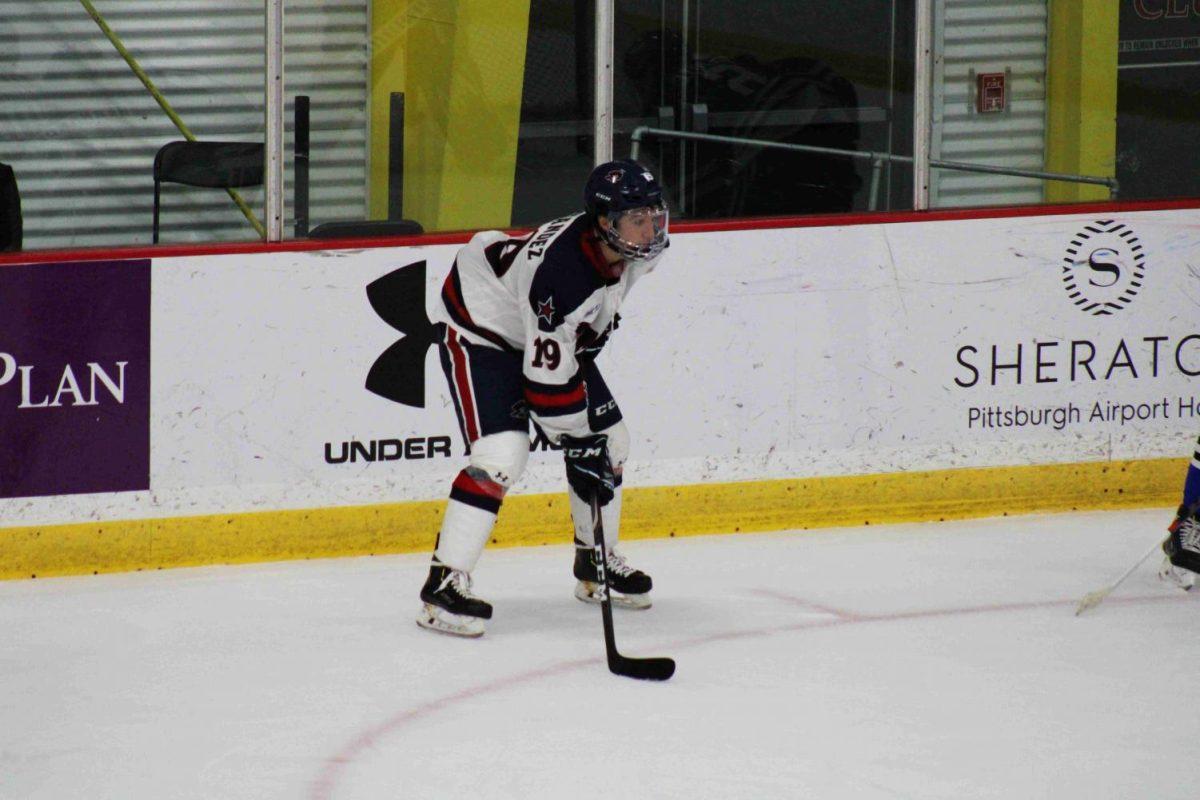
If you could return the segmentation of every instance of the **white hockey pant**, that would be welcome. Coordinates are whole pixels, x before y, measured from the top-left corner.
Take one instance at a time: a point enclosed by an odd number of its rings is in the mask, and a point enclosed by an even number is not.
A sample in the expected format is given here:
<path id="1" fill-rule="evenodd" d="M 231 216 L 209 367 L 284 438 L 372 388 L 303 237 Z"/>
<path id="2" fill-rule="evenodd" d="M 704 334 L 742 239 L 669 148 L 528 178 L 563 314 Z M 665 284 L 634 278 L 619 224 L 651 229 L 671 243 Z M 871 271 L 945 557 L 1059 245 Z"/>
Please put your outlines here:
<path id="1" fill-rule="evenodd" d="M 455 478 L 434 555 L 437 560 L 454 569 L 473 571 L 492 532 L 504 494 L 517 482 L 523 473 L 529 456 L 529 440 L 527 434 L 513 430 L 481 437 L 472 443 L 469 465 Z M 623 421 L 600 432 L 608 436 L 608 449 L 617 483 L 613 500 L 602 508 L 606 546 L 611 550 L 619 539 L 621 499 L 621 475 L 628 455 L 630 438 Z M 595 543 L 589 504 L 569 488 L 569 498 L 576 539 L 589 546 Z"/>

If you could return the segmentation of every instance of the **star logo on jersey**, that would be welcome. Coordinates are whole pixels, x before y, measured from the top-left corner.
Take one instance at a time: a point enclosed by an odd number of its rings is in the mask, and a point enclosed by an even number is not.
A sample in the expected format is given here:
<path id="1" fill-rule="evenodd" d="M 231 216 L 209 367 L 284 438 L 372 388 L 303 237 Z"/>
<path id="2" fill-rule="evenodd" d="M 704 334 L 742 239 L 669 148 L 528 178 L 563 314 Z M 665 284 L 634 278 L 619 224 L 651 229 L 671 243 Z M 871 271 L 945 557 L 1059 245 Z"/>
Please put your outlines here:
<path id="1" fill-rule="evenodd" d="M 537 315 L 539 322 L 544 322 L 549 329 L 553 329 L 554 322 L 553 320 L 555 312 L 552 296 L 543 301 L 538 301 L 537 308 Z"/>

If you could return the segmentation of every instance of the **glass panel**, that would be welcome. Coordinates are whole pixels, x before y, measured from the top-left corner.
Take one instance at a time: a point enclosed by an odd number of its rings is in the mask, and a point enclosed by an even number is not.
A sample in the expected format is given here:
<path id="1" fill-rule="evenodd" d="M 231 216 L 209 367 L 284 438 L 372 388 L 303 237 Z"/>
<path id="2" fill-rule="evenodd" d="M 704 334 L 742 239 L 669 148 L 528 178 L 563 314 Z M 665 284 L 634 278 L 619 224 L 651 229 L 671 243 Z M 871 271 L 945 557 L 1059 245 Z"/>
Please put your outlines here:
<path id="1" fill-rule="evenodd" d="M 329 19 L 345 19 L 349 5 L 366 10 L 369 37 L 359 36 L 357 23 L 312 24 L 307 45 L 313 62 L 312 82 L 325 80 L 324 61 L 331 57 L 345 69 L 343 77 L 324 88 L 325 100 L 312 100 L 311 225 L 327 225 L 312 235 L 328 233 L 329 222 L 349 222 L 332 232 L 347 235 L 412 232 L 414 222 L 426 231 L 498 228 L 511 226 L 527 45 L 533 20 L 530 0 L 490 0 L 486 2 L 417 2 L 410 0 L 358 0 L 329 3 Z M 288 17 L 285 50 L 290 71 L 300 35 Z M 355 137 L 362 137 L 366 164 L 355 155 Z M 289 80 L 289 96 L 300 92 Z M 341 155 L 331 155 L 331 147 L 340 148 Z M 362 63 L 361 75 L 350 68 Z M 361 118 L 354 109 L 367 109 Z"/>
<path id="2" fill-rule="evenodd" d="M 1200 148 L 1195 147 L 1200 119 L 1200 2 L 1156 0 L 1125 0 L 1120 4 L 1117 109 L 1117 146 L 1116 169 L 1122 200 L 1200 195 Z"/>
<path id="3" fill-rule="evenodd" d="M 933 159 L 989 168 L 1010 174 L 991 174 L 934 166 L 931 177 L 931 205 L 936 207 L 1031 204 L 1195 196 L 1200 193 L 1200 155 L 1193 146 L 1200 101 L 1200 2 L 1188 0 L 935 0 L 932 148 Z M 1014 170 L 1032 171 L 1032 177 L 1011 174 Z"/>
<path id="4" fill-rule="evenodd" d="M 6 0 L 0 9 L 0 161 L 13 167 L 23 215 L 23 247 L 33 249 L 145 244 L 151 242 L 154 200 L 153 164 L 160 147 L 185 137 L 118 51 L 118 40 L 185 126 L 199 139 L 263 144 L 264 17 L 262 0 L 198 0 L 161 4 L 130 0 L 94 0 L 94 8 L 112 32 L 110 40 L 79 2 L 50 3 L 43 0 Z M 161 238 L 165 243 L 259 239 L 259 234 L 225 189 L 162 184 Z M 261 185 L 234 189 L 258 224 L 264 215 Z M 236 169 L 241 181 L 255 176 Z"/>
<path id="5" fill-rule="evenodd" d="M 1047 81 L 1050 48 L 1047 0 L 986 0 L 969 4 L 957 0 L 935 0 L 933 44 L 936 55 L 932 92 L 931 156 L 935 160 L 1041 172 L 1055 156 L 1048 138 L 1055 129 L 1065 136 L 1061 121 L 1048 114 Z M 1030 204 L 1044 201 L 1044 181 L 1036 178 L 937 168 L 930 174 L 930 203 L 932 207 Z"/>
<path id="6" fill-rule="evenodd" d="M 711 2 L 696 4 L 697 21 L 694 86 L 680 86 L 680 97 L 696 104 L 686 111 L 697 129 L 706 109 L 708 130 L 739 138 L 762 139 L 858 151 L 864 122 L 872 126 L 877 149 L 887 150 L 887 103 L 890 67 L 887 59 L 869 58 L 889 51 L 891 31 L 890 4 L 878 4 L 874 14 L 863 14 L 864 7 L 839 4 L 841 14 L 824 12 L 810 20 L 795 18 L 794 10 L 779 4 L 740 8 Z M 715 216 L 852 210 L 865 181 L 853 159 L 819 154 L 802 154 L 752 147 L 702 144 L 685 151 L 696 178 L 686 187 L 687 203 L 697 216 Z M 861 83 L 858 88 L 844 72 L 854 68 Z M 783 38 L 779 32 L 791 30 L 793 37 Z"/>
<path id="7" fill-rule="evenodd" d="M 486 4 L 374 1 L 369 5 L 370 59 L 360 83 L 351 68 L 362 53 L 354 25 L 312 25 L 309 33 L 336 36 L 303 45 L 347 70 L 334 86 L 324 89 L 298 86 L 295 76 L 298 31 L 290 16 L 286 27 L 290 96 L 313 93 L 310 226 L 338 219 L 374 220 L 360 232 L 398 232 L 382 221 L 412 220 L 428 231 L 531 225 L 580 208 L 582 184 L 592 165 L 594 3 L 589 0 L 499 0 Z M 614 154 L 628 156 L 634 129 L 654 126 L 847 149 L 910 152 L 912 0 L 871 0 L 830 10 L 830 3 L 691 0 L 621 0 L 616 9 Z M 641 154 L 665 179 L 678 215 L 702 217 L 908 207 L 911 192 L 908 167 L 881 166 L 873 205 L 870 162 L 822 155 L 778 153 L 747 145 L 689 144 L 661 137 L 647 138 Z M 361 214 L 353 215 L 360 165 L 353 157 L 355 136 L 364 130 L 354 118 L 355 99 L 365 86 L 369 120 Z M 339 168 L 317 175 L 331 145 L 317 140 L 338 124 Z M 344 20 L 346 3 L 339 3 L 337 20 Z"/>
<path id="8" fill-rule="evenodd" d="M 692 0 L 643 0 L 619 4 L 616 48 L 618 115 L 657 127 L 732 138 L 736 142 L 686 141 L 660 134 L 647 138 L 640 152 L 647 164 L 658 168 L 672 192 L 676 215 L 698 218 L 811 213 L 910 207 L 911 171 L 906 165 L 881 165 L 873 201 L 871 160 L 766 148 L 747 139 L 858 152 L 911 153 L 912 0 L 871 0 L 850 4 Z M 619 125 L 614 151 L 628 152 L 632 124 Z"/>
<path id="9" fill-rule="evenodd" d="M 594 4 L 591 0 L 532 0 L 521 106 L 520 140 L 518 147 L 512 221 L 513 225 L 532 225 L 582 208 L 582 188 L 593 162 Z M 618 97 L 616 116 L 624 113 Z"/>
<path id="10" fill-rule="evenodd" d="M 386 147 L 389 132 L 387 110 L 389 86 L 380 86 L 384 114 L 377 120 L 372 120 L 370 47 L 371 11 L 368 0 L 289 0 L 284 7 L 285 112 L 284 175 L 285 238 L 302 237 L 328 223 L 369 218 L 370 177 L 369 164 L 372 124 L 379 125 L 379 139 Z M 403 41 L 403 30 L 384 25 L 374 41 L 379 62 L 386 64 Z M 379 161 L 386 191 L 386 148 Z M 386 195 L 379 219 L 387 218 Z M 403 86 L 396 90 L 403 97 Z"/>
<path id="11" fill-rule="evenodd" d="M 634 130 L 641 126 L 845 149 L 911 153 L 912 0 L 875 0 L 854 4 L 694 0 L 624 0 L 616 5 L 614 76 L 614 155 L 630 155 Z M 580 187 L 592 160 L 592 3 L 581 0 L 533 0 L 531 15 L 512 223 L 528 225 L 579 206 Z M 871 208 L 871 161 L 770 150 L 748 144 L 686 143 L 668 137 L 645 135 L 638 156 L 659 173 L 669 193 L 675 219 L 841 211 Z M 884 164 L 880 170 L 874 208 L 911 207 L 911 168 Z"/>

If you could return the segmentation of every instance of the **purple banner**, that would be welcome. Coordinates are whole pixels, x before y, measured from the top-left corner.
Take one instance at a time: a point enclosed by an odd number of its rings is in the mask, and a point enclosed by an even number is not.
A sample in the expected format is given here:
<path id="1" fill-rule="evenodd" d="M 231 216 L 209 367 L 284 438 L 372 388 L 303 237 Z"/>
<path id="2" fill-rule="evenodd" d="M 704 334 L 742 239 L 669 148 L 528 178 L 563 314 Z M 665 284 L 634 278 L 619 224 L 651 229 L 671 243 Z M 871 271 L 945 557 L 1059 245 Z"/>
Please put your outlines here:
<path id="1" fill-rule="evenodd" d="M 25 265 L 0 268 L 0 498 L 149 489 L 150 325 L 150 260 L 132 260 Z"/>

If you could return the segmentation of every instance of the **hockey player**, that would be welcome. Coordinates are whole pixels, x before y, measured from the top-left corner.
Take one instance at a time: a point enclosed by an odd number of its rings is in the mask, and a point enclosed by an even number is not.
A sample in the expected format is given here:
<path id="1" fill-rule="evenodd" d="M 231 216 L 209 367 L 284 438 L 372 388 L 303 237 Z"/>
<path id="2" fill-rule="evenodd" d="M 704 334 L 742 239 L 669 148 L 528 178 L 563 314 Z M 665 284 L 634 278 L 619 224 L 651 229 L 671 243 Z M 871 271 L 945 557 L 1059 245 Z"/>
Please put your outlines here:
<path id="1" fill-rule="evenodd" d="M 1168 527 L 1169 534 L 1162 544 L 1165 555 L 1159 574 L 1160 578 L 1185 590 L 1191 590 L 1196 584 L 1197 575 L 1200 571 L 1200 440 L 1187 472 L 1182 502 L 1177 511 L 1175 518 Z"/>
<path id="2" fill-rule="evenodd" d="M 512 238 L 498 231 L 478 232 L 460 252 L 444 284 L 435 320 L 444 326 L 439 352 L 468 450 L 469 463 L 454 479 L 416 621 L 423 627 L 462 636 L 480 636 L 493 607 L 471 594 L 471 574 L 492 531 L 505 494 L 519 480 L 529 455 L 529 418 L 539 425 L 553 443 L 562 445 L 576 542 L 574 569 L 578 599 L 599 603 L 599 576 L 593 555 L 592 498 L 599 500 L 608 549 L 607 576 L 614 605 L 648 608 L 651 577 L 631 567 L 615 548 L 619 532 L 622 469 L 629 449 L 629 436 L 620 411 L 593 360 L 619 324 L 618 308 L 634 283 L 654 268 L 667 244 L 668 215 L 659 184 L 643 166 L 627 160 L 604 163 L 591 172 L 584 189 L 585 212 L 553 220 L 526 236 Z"/>

